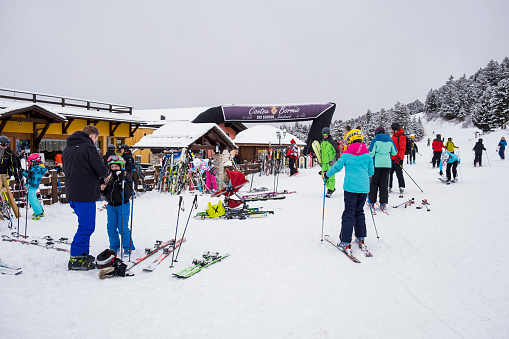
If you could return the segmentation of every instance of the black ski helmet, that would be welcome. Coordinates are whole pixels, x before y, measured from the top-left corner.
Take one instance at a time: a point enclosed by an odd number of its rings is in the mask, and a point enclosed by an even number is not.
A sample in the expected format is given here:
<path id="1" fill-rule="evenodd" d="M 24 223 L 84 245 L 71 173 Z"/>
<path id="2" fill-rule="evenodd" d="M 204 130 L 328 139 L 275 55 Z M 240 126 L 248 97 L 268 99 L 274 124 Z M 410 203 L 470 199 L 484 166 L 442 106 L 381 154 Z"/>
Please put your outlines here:
<path id="1" fill-rule="evenodd" d="M 482 144 L 483 140 L 482 138 L 481 138 L 479 138 L 479 142 L 481 142 Z"/>
<path id="2" fill-rule="evenodd" d="M 437 139 L 441 139 L 441 134 L 437 134 L 436 137 Z"/>
<path id="3" fill-rule="evenodd" d="M 399 123 L 397 122 L 395 122 L 391 124 L 391 129 L 394 131 L 396 131 L 400 129 L 401 127 Z"/>
<path id="4" fill-rule="evenodd" d="M 0 136 L 0 144 L 5 145 L 3 146 L 7 145 L 10 145 L 11 141 L 10 140 L 7 136 Z"/>
<path id="5" fill-rule="evenodd" d="M 323 128 L 322 129 L 322 135 L 325 134 L 330 135 L 330 129 L 329 127 L 325 127 Z"/>
<path id="6" fill-rule="evenodd" d="M 125 152 L 129 151 L 129 146 L 125 144 L 122 144 L 120 147 L 120 149 L 124 150 Z"/>
<path id="7" fill-rule="evenodd" d="M 115 151 L 115 145 L 111 144 L 108 144 L 107 149 L 107 151 Z"/>

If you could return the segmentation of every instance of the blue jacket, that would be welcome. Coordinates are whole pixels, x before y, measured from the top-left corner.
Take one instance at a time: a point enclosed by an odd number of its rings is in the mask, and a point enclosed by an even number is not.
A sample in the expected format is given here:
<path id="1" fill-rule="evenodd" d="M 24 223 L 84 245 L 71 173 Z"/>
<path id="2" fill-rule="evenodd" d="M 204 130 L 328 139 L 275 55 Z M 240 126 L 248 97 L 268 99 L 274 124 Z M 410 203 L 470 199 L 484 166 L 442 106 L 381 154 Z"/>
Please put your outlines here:
<path id="1" fill-rule="evenodd" d="M 331 177 L 345 167 L 345 176 L 343 188 L 346 191 L 352 193 L 369 193 L 370 187 L 369 177 L 374 174 L 373 160 L 365 144 L 359 143 L 350 144 L 347 149 L 331 168 L 326 173 L 326 177 Z"/>
<path id="2" fill-rule="evenodd" d="M 445 151 L 442 155 L 442 161 L 440 161 L 439 168 L 440 171 L 442 171 L 442 163 L 445 161 L 445 162 L 449 163 L 460 162 L 461 160 L 456 154 Z M 447 158 L 446 162 L 444 158 Z"/>
<path id="3" fill-rule="evenodd" d="M 393 141 L 389 135 L 380 133 L 371 141 L 370 145 L 369 150 L 374 160 L 374 166 L 377 168 L 391 168 L 392 166 L 391 155 L 396 155 L 397 151 Z"/>
<path id="4" fill-rule="evenodd" d="M 43 175 L 48 171 L 44 166 L 45 165 L 34 165 L 29 168 L 30 173 L 29 180 L 29 186 L 33 188 L 38 188 L 40 184 Z M 28 173 L 25 169 L 22 173 L 24 177 L 28 178 Z"/>
<path id="5" fill-rule="evenodd" d="M 505 150 L 505 148 L 507 145 L 507 141 L 505 140 L 501 140 L 498 145 L 500 148 L 500 150 Z"/>

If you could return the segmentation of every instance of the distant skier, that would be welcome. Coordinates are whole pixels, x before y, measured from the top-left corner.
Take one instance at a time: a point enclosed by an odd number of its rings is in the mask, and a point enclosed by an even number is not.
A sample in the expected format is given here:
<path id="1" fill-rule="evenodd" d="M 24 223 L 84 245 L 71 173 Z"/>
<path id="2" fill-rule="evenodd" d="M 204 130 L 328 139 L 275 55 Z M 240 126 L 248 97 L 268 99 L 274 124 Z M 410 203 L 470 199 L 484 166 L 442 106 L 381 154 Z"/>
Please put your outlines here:
<path id="1" fill-rule="evenodd" d="M 459 147 L 454 144 L 451 137 L 449 137 L 448 140 L 445 145 L 446 150 L 451 153 L 454 153 L 454 149 L 457 148 L 459 149 Z"/>
<path id="2" fill-rule="evenodd" d="M 388 181 L 392 166 L 391 155 L 396 155 L 397 153 L 395 146 L 389 135 L 385 134 L 385 129 L 382 127 L 378 127 L 375 132 L 376 137 L 371 141 L 369 148 L 371 155 L 374 159 L 374 173 L 370 180 L 369 203 L 371 204 L 372 210 L 377 200 L 377 194 L 379 191 L 380 199 L 380 208 L 385 211 L 388 200 Z"/>
<path id="3" fill-rule="evenodd" d="M 453 153 L 446 151 L 442 154 L 441 158 L 442 160 L 440 163 L 440 167 L 439 165 L 440 170 L 439 174 L 443 176 L 442 165 L 443 163 L 447 163 L 446 168 L 447 183 L 451 183 L 451 168 L 452 170 L 452 182 L 457 182 L 457 168 L 460 163 L 461 159 L 456 155 Z"/>
<path id="4" fill-rule="evenodd" d="M 474 162 L 474 166 L 475 168 L 478 162 L 480 168 L 482 165 L 482 160 L 483 150 L 485 151 L 486 149 L 483 144 L 483 139 L 481 138 L 480 137 L 474 146 L 474 148 L 472 149 L 475 153 Z"/>
<path id="5" fill-rule="evenodd" d="M 505 137 L 502 137 L 498 145 L 499 150 L 498 151 L 500 157 L 503 161 L 505 158 L 505 148 L 507 145 L 507 140 L 506 142 Z"/>
<path id="6" fill-rule="evenodd" d="M 337 143 L 333 140 L 330 134 L 330 128 L 325 126 L 322 130 L 323 139 L 320 145 L 321 156 L 322 164 L 322 175 L 329 170 L 340 157 L 340 154 Z M 332 175 L 327 178 L 326 185 L 327 189 L 326 196 L 329 199 L 335 190 L 335 177 Z"/>
<path id="7" fill-rule="evenodd" d="M 438 167 L 441 157 L 444 146 L 442 141 L 441 134 L 437 134 L 435 141 L 434 139 L 432 143 L 433 155 L 432 162 L 433 168 Z"/>
<path id="8" fill-rule="evenodd" d="M 358 129 L 353 129 L 347 133 L 345 138 L 350 145 L 344 153 L 330 169 L 322 174 L 324 180 L 330 179 L 344 167 L 345 169 L 344 188 L 344 201 L 345 207 L 342 215 L 342 219 L 340 237 L 340 242 L 336 245 L 348 255 L 352 255 L 351 248 L 352 233 L 355 229 L 355 240 L 361 249 L 367 249 L 364 242 L 366 235 L 366 228 L 364 210 L 364 206 L 369 188 L 369 177 L 374 174 L 374 170 L 373 161 L 367 147 L 362 143 L 363 139 L 363 133 Z"/>
<path id="9" fill-rule="evenodd" d="M 409 140 L 408 141 L 410 146 L 409 147 L 410 151 L 409 152 L 409 158 L 410 164 L 415 164 L 416 154 L 418 151 L 418 147 L 416 143 L 415 142 L 415 136 L 413 135 L 411 135 Z"/>
<path id="10" fill-rule="evenodd" d="M 431 146 L 430 145 L 430 138 L 428 138 L 427 141 L 427 147 Z"/>
<path id="11" fill-rule="evenodd" d="M 295 165 L 298 158 L 298 151 L 296 143 L 294 139 L 290 140 L 290 144 L 287 154 L 286 152 L 286 157 L 290 158 L 289 159 L 290 174 L 289 175 L 290 177 L 298 174 L 299 173 Z"/>

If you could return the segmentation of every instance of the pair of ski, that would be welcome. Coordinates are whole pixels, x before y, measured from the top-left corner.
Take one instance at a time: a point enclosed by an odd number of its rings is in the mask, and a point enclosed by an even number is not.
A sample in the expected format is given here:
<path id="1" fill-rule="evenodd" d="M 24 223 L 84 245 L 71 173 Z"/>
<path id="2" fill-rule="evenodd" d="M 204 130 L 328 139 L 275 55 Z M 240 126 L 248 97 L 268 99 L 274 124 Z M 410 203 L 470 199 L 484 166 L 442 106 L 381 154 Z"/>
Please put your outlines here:
<path id="1" fill-rule="evenodd" d="M 22 268 L 21 268 L 10 266 L 1 262 L 2 260 L 0 257 L 0 274 L 9 275 L 17 275 L 22 273 Z"/>
<path id="2" fill-rule="evenodd" d="M 183 243 L 187 240 L 184 238 L 178 240 L 176 244 L 174 239 L 165 242 L 161 241 L 156 241 L 155 247 L 151 249 L 149 248 L 145 249 L 145 255 L 141 257 L 136 259 L 133 263 L 127 270 L 128 271 L 132 270 L 134 267 L 143 262 L 154 254 L 161 250 L 164 252 L 160 256 L 153 261 L 150 265 L 143 269 L 142 271 L 151 272 L 169 255 Z"/>
<path id="3" fill-rule="evenodd" d="M 389 213 L 387 211 L 387 204 L 383 209 L 379 203 L 376 203 L 376 205 L 384 214 L 389 215 Z M 376 215 L 378 213 L 376 213 L 374 205 L 370 207 L 368 202 L 367 201 L 368 206 L 369 207 L 372 215 Z"/>
<path id="4" fill-rule="evenodd" d="M 201 270 L 214 264 L 229 256 L 229 254 L 221 255 L 217 252 L 212 252 L 206 251 L 202 256 L 202 260 L 194 259 L 192 265 L 178 272 L 173 274 L 175 276 L 179 278 L 187 278 L 201 271 Z"/>
<path id="5" fill-rule="evenodd" d="M 5 241 L 12 242 L 16 242 L 27 245 L 34 245 L 42 247 L 47 249 L 51 249 L 59 251 L 64 252 L 70 253 L 70 250 L 65 248 L 57 247 L 54 246 L 55 243 L 51 241 L 46 241 L 46 243 L 38 242 L 40 241 L 36 239 L 29 241 L 16 238 L 12 238 L 7 235 L 2 235 L 2 240 Z"/>
<path id="6" fill-rule="evenodd" d="M 444 178 L 440 177 L 438 178 L 442 183 L 446 183 L 444 184 L 450 185 L 452 183 L 456 183 L 457 181 L 452 180 L 450 181 Z"/>
<path id="7" fill-rule="evenodd" d="M 324 235 L 324 239 L 332 245 L 337 249 L 346 255 L 352 262 L 357 263 L 361 263 L 361 261 L 352 254 L 351 254 L 340 247 L 339 248 L 332 238 L 328 235 Z M 371 257 L 373 256 L 369 250 L 368 250 L 365 246 L 360 248 L 362 252 L 363 252 L 365 257 Z"/>
<path id="8" fill-rule="evenodd" d="M 21 237 L 25 239 L 33 238 L 47 241 L 48 242 L 58 243 L 63 244 L 71 245 L 71 241 L 66 237 L 62 237 L 58 239 L 54 239 L 54 238 L 48 235 L 43 237 L 33 236 L 26 236 L 22 235 L 17 232 L 11 232 L 11 234 L 12 236 L 17 238 Z"/>

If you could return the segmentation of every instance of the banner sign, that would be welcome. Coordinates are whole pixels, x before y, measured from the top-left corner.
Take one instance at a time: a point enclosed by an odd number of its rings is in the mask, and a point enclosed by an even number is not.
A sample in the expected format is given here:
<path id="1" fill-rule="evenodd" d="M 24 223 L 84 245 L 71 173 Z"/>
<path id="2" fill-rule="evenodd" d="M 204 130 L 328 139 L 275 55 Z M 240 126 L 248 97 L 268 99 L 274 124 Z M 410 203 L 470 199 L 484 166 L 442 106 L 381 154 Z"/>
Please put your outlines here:
<path id="1" fill-rule="evenodd" d="M 272 120 L 275 121 L 296 120 L 305 119 L 314 119 L 333 106 L 333 104 L 304 104 L 302 105 L 265 106 L 222 106 L 223 113 L 225 122 L 245 122 L 268 121 Z"/>

